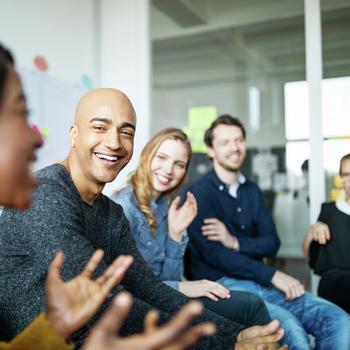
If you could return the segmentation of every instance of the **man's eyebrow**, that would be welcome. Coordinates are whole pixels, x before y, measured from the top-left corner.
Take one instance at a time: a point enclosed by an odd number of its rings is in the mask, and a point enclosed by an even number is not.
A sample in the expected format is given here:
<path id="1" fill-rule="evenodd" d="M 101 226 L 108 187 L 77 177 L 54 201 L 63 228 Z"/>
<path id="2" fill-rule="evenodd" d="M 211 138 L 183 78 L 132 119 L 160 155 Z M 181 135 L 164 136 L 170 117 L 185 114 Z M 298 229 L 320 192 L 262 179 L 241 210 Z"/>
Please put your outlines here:
<path id="1" fill-rule="evenodd" d="M 107 124 L 111 124 L 112 122 L 112 120 L 108 118 L 99 117 L 95 117 L 91 119 L 90 118 L 90 123 L 95 122 L 103 122 Z"/>
<path id="2" fill-rule="evenodd" d="M 120 127 L 121 128 L 132 128 L 134 130 L 136 129 L 135 125 L 131 123 L 127 122 L 123 122 Z"/>

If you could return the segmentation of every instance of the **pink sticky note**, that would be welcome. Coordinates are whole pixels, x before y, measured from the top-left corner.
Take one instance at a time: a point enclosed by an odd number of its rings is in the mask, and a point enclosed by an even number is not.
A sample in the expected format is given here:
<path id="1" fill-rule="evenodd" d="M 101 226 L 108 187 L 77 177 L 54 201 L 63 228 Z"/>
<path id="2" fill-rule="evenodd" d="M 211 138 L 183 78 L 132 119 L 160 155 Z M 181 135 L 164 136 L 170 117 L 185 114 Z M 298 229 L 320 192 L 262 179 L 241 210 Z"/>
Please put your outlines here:
<path id="1" fill-rule="evenodd" d="M 45 72 L 48 70 L 48 65 L 47 60 L 42 56 L 38 55 L 34 57 L 34 64 L 36 68 L 40 71 Z"/>

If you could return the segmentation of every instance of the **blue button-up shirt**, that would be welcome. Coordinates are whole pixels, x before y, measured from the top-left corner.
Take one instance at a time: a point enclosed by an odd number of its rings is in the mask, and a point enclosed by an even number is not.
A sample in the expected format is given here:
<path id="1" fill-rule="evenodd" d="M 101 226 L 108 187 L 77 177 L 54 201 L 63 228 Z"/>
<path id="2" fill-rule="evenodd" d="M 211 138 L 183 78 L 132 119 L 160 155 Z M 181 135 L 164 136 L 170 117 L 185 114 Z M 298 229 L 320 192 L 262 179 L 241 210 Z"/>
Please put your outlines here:
<path id="1" fill-rule="evenodd" d="M 111 197 L 111 198 L 122 206 L 130 225 L 131 231 L 136 241 L 137 246 L 141 254 L 155 275 L 156 275 L 168 285 L 178 290 L 178 282 L 183 278 L 183 255 L 188 242 L 187 232 L 184 236 L 182 242 L 175 241 L 169 237 L 168 230 L 168 207 L 167 200 L 164 196 L 160 196 L 157 201 L 151 201 L 150 206 L 155 216 L 156 222 L 156 232 L 151 231 L 145 216 L 138 207 L 135 195 L 130 185 Z"/>
<path id="2" fill-rule="evenodd" d="M 256 184 L 240 175 L 238 188 L 233 190 L 219 179 L 213 169 L 189 186 L 188 190 L 192 192 L 196 198 L 198 207 L 198 215 L 189 227 L 188 232 L 190 240 L 188 247 L 189 265 L 188 269 L 190 279 L 200 279 L 204 278 L 216 280 L 224 276 L 253 280 L 268 287 L 275 272 L 275 268 L 265 265 L 262 261 L 263 257 L 273 256 L 277 253 L 280 243 L 274 223 L 265 204 L 262 193 Z M 225 224 L 229 232 L 238 239 L 240 247 L 239 252 L 226 248 L 219 242 L 211 241 L 202 235 L 202 227 L 205 218 L 217 218 Z"/>

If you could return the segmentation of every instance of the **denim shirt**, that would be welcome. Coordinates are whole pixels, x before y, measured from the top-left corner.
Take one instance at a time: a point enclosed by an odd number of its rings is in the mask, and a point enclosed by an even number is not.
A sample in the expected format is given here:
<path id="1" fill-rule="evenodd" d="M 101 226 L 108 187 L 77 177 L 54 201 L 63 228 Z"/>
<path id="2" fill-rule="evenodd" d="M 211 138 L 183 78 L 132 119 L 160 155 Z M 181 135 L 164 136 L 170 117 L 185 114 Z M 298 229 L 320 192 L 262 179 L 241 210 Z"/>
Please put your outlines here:
<path id="1" fill-rule="evenodd" d="M 182 242 L 177 242 L 170 238 L 168 231 L 168 206 L 166 196 L 161 196 L 155 201 L 151 201 L 150 205 L 156 220 L 156 231 L 152 232 L 144 215 L 137 206 L 137 202 L 131 186 L 128 186 L 110 198 L 122 206 L 130 225 L 131 231 L 136 241 L 137 246 L 141 254 L 154 274 L 156 275 L 168 285 L 178 290 L 178 282 L 183 278 L 183 257 L 188 241 L 187 232 L 183 237 Z"/>

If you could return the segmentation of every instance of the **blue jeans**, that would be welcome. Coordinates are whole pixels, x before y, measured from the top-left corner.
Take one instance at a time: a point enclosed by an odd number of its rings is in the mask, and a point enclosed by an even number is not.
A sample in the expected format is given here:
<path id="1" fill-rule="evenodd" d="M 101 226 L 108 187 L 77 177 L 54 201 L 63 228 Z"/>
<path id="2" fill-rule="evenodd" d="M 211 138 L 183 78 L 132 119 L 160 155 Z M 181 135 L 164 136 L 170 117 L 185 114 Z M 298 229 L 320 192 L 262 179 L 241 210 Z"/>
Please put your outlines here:
<path id="1" fill-rule="evenodd" d="M 340 308 L 334 304 L 324 299 L 317 297 L 310 293 L 306 292 L 303 296 L 291 301 L 285 301 L 285 294 L 273 287 L 266 288 L 252 281 L 223 277 L 217 281 L 231 290 L 241 290 L 253 292 L 263 298 L 272 319 L 279 319 L 281 326 L 285 331 L 285 335 L 281 342 L 283 344 L 288 344 L 290 350 L 307 350 L 311 349 L 308 333 L 315 337 L 316 349 L 321 350 L 350 350 L 350 316 Z"/>

